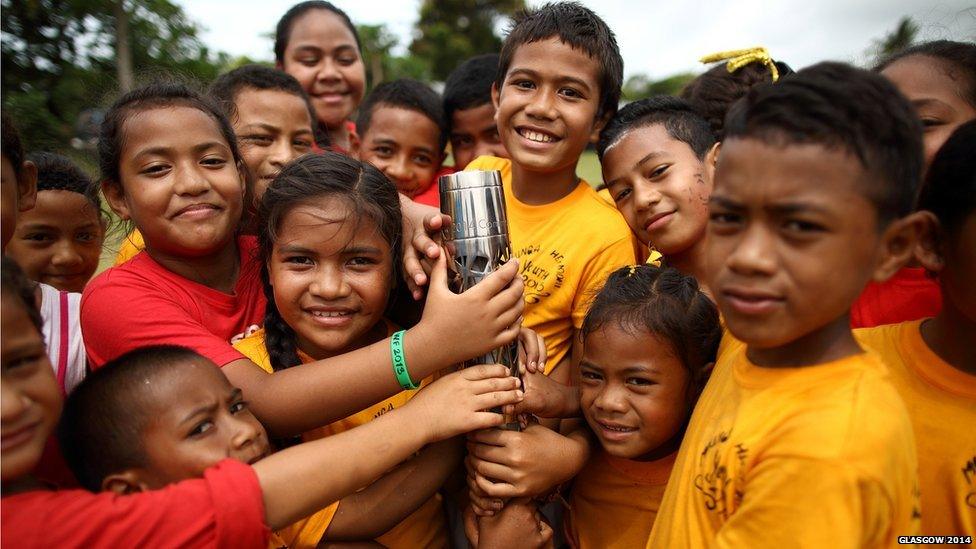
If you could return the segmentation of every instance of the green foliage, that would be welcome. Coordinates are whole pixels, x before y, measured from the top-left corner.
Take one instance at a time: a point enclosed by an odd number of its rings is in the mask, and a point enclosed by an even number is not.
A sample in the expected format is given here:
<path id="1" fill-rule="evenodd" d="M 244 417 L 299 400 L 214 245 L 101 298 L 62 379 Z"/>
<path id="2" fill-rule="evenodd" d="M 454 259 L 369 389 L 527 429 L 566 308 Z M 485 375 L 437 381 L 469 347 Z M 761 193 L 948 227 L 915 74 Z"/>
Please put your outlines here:
<path id="1" fill-rule="evenodd" d="M 367 77 L 367 83 L 370 88 L 383 81 L 406 77 L 414 78 L 423 81 L 430 80 L 429 67 L 425 61 L 411 54 L 399 57 L 392 52 L 399 44 L 397 37 L 387 29 L 386 25 L 358 25 L 357 28 L 363 48 L 364 63 L 366 67 Z"/>
<path id="2" fill-rule="evenodd" d="M 524 0 L 424 0 L 415 30 L 415 38 L 410 46 L 410 51 L 428 64 L 432 78 L 443 81 L 457 65 L 471 56 L 500 51 L 501 39 L 496 33 L 496 27 L 503 17 L 510 16 L 525 6 Z"/>
<path id="3" fill-rule="evenodd" d="M 874 40 L 872 49 L 875 64 L 894 54 L 913 45 L 917 39 L 920 28 L 918 24 L 910 17 L 905 16 L 900 19 L 896 27 L 887 33 L 883 38 Z"/>
<path id="4" fill-rule="evenodd" d="M 2 0 L 2 90 L 4 110 L 9 110 L 19 125 L 27 148 L 65 149 L 72 134 L 72 128 L 81 111 L 102 105 L 117 92 L 114 0 Z M 199 41 L 197 27 L 171 0 L 125 0 L 133 65 L 138 80 L 161 72 L 178 73 L 204 82 L 213 79 L 231 60 L 225 53 L 213 54 Z"/>
<path id="5" fill-rule="evenodd" d="M 625 83 L 622 90 L 622 96 L 625 101 L 633 101 L 654 95 L 676 95 L 692 80 L 698 75 L 690 72 L 685 72 L 676 74 L 660 80 L 652 81 L 646 74 L 636 74 L 628 78 Z"/>

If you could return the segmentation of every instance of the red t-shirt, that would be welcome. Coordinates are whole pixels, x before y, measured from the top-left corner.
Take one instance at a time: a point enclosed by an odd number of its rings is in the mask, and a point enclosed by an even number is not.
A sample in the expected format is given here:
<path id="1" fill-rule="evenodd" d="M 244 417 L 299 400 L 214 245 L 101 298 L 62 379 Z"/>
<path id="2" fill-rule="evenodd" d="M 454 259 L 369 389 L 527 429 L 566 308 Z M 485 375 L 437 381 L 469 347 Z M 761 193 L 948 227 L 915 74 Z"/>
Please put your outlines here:
<path id="1" fill-rule="evenodd" d="M 238 237 L 241 262 L 239 276 L 233 294 L 227 294 L 187 279 L 164 268 L 144 252 L 120 266 L 112 267 L 91 281 L 84 290 L 81 302 L 81 326 L 91 367 L 96 368 L 126 352 L 148 345 L 168 344 L 189 347 L 221 366 L 243 357 L 230 343 L 262 325 L 266 300 L 262 289 L 256 239 L 252 236 Z"/>
<path id="2" fill-rule="evenodd" d="M 851 308 L 851 328 L 863 328 L 898 323 L 936 316 L 940 312 L 942 303 L 941 289 L 937 281 L 929 276 L 923 268 L 903 268 L 888 280 L 882 283 L 870 282 Z"/>
<path id="3" fill-rule="evenodd" d="M 229 458 L 204 472 L 204 478 L 182 481 L 159 490 L 124 496 L 108 492 L 96 494 L 83 490 L 48 491 L 38 490 L 3 497 L 0 508 L 0 546 L 21 548 L 78 547 L 188 547 L 266 548 L 270 534 L 265 522 L 262 491 L 252 467 Z"/>
<path id="4" fill-rule="evenodd" d="M 438 208 L 440 207 L 439 186 L 438 182 L 440 177 L 454 173 L 457 171 L 454 167 L 443 167 L 436 173 L 428 187 L 419 193 L 413 196 L 412 200 L 417 203 L 429 205 Z"/>

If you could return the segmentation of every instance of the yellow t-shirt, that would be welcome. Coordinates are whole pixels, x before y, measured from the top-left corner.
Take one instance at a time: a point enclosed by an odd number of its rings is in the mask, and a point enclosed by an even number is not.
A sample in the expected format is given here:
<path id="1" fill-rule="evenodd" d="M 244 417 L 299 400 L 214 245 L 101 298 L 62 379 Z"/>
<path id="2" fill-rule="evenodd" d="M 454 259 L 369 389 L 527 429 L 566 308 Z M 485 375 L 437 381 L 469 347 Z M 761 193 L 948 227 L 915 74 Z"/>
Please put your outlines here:
<path id="1" fill-rule="evenodd" d="M 572 490 L 567 528 L 573 546 L 582 549 L 618 548 L 626 549 L 643 546 L 649 537 L 675 458 L 674 454 L 652 462 L 642 462 L 614 457 L 600 450 L 586 464 L 574 481 Z"/>
<path id="2" fill-rule="evenodd" d="M 447 532 L 440 494 L 436 494 L 395 527 L 375 540 L 388 548 L 447 547 Z M 303 434 L 303 440 L 310 441 L 340 433 L 366 423 L 407 403 L 417 390 L 404 391 L 346 418 Z M 278 532 L 279 536 L 289 543 L 289 547 L 316 547 L 333 519 L 340 502 L 336 502 L 313 516 L 298 522 Z M 267 372 L 273 371 L 265 344 L 265 331 L 262 329 L 235 343 L 235 348 Z M 314 360 L 299 351 L 299 356 L 304 364 Z M 421 387 L 431 383 L 432 377 L 421 381 Z M 397 329 L 388 322 L 389 336 Z"/>
<path id="3" fill-rule="evenodd" d="M 514 257 L 519 259 L 521 272 L 525 285 L 525 308 L 523 325 L 536 331 L 545 339 L 548 356 L 546 370 L 547 375 L 570 352 L 574 330 L 580 329 L 591 299 L 614 269 L 635 263 L 635 250 L 630 229 L 618 211 L 603 200 L 586 182 L 581 181 L 570 194 L 551 204 L 536 206 L 521 203 L 512 192 L 511 160 L 485 156 L 474 159 L 465 170 L 500 170 L 503 181 L 510 238 Z"/>
<path id="4" fill-rule="evenodd" d="M 855 336 L 861 344 L 878 353 L 889 369 L 892 383 L 906 404 L 912 422 L 917 443 L 922 510 L 922 535 L 976 535 L 976 377 L 951 366 L 940 358 L 925 344 L 920 332 L 922 320 L 857 330 Z"/>
<path id="5" fill-rule="evenodd" d="M 129 235 L 120 242 L 119 249 L 117 253 L 114 265 L 119 266 L 126 262 L 145 249 L 145 242 L 143 237 L 138 229 L 134 229 Z"/>
<path id="6" fill-rule="evenodd" d="M 762 368 L 749 362 L 745 345 L 735 340 L 721 350 L 714 371 L 693 413 L 647 547 L 751 547 L 896 547 L 898 536 L 917 535 L 920 530 L 916 451 L 907 410 L 887 378 L 886 368 L 873 353 L 864 353 L 832 362 L 800 368 Z"/>

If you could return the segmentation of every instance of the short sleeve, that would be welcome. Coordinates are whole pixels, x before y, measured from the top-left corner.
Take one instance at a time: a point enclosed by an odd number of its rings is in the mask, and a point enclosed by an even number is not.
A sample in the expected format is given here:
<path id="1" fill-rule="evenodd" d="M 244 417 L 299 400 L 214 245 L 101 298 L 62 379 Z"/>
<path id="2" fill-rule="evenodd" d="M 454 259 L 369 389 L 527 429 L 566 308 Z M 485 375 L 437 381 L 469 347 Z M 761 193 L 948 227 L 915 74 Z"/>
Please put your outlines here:
<path id="1" fill-rule="evenodd" d="M 3 498 L 0 538 L 3 546 L 28 548 L 65 547 L 171 547 L 266 548 L 270 533 L 265 524 L 263 497 L 257 476 L 250 466 L 233 460 L 225 460 L 206 471 L 203 479 L 186 480 L 158 490 L 131 495 L 95 494 L 82 490 L 50 492 L 36 491 Z"/>
<path id="2" fill-rule="evenodd" d="M 81 315 L 81 326 L 91 366 L 95 370 L 105 363 L 127 352 L 144 346 L 164 344 L 189 347 L 220 366 L 244 357 L 229 342 L 211 332 L 209 328 L 189 315 L 174 299 L 155 288 L 143 288 L 135 284 L 112 283 L 86 290 L 82 298 Z"/>
<path id="3" fill-rule="evenodd" d="M 634 264 L 636 260 L 634 247 L 628 230 L 628 235 L 615 241 L 594 257 L 585 265 L 579 288 L 573 299 L 572 312 L 572 318 L 574 329 L 580 329 L 591 301 L 602 287 L 611 273 L 621 267 Z"/>
<path id="4" fill-rule="evenodd" d="M 733 548 L 743 547 L 768 548 L 786 547 L 835 548 L 880 547 L 894 544 L 889 536 L 905 534 L 891 532 L 893 525 L 893 506 L 881 483 L 862 474 L 850 465 L 829 461 L 790 457 L 764 459 L 748 476 L 741 505 L 718 531 L 715 546 Z"/>

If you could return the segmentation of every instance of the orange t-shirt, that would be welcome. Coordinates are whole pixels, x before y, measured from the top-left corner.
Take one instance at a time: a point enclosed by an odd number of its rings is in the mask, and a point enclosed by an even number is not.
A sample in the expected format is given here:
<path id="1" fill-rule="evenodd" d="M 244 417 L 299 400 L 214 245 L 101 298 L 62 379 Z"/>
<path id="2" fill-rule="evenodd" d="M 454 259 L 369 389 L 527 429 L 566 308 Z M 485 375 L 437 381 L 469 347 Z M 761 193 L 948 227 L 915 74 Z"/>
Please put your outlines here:
<path id="1" fill-rule="evenodd" d="M 920 331 L 922 320 L 859 330 L 853 332 L 860 343 L 879 354 L 890 370 L 891 381 L 907 406 L 917 442 L 922 511 L 922 531 L 924 535 L 976 535 L 976 376 L 964 372 L 946 363 L 925 344 Z"/>
<path id="2" fill-rule="evenodd" d="M 793 368 L 772 368 L 755 365 L 746 356 L 746 344 L 734 341 L 722 346 L 712 374 L 692 414 L 647 547 L 652 549 L 675 547 L 898 547 L 897 537 L 920 533 L 916 450 L 910 421 L 903 402 L 887 379 L 887 370 L 874 353 L 862 353 L 832 362 Z"/>
<path id="3" fill-rule="evenodd" d="M 582 549 L 617 548 L 624 549 L 643 546 L 648 539 L 664 493 L 667 481 L 672 469 L 676 453 L 654 461 L 644 462 L 614 457 L 601 450 L 592 457 L 574 480 L 570 501 L 570 511 L 566 522 L 567 538 L 573 547 Z"/>

